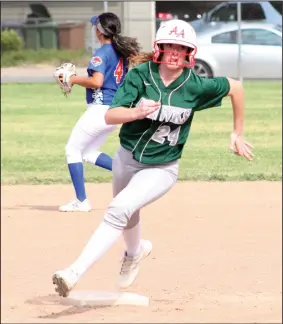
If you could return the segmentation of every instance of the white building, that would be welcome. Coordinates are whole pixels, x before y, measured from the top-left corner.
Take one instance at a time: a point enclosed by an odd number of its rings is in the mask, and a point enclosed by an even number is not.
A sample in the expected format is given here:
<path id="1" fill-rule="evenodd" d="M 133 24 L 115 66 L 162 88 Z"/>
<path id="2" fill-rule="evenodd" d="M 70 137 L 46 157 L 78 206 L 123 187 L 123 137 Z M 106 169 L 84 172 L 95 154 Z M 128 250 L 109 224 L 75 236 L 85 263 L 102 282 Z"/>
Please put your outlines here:
<path id="1" fill-rule="evenodd" d="M 144 51 L 151 51 L 155 33 L 155 2 L 135 2 L 109 1 L 107 4 L 107 11 L 115 13 L 120 17 L 123 26 L 123 34 L 128 36 L 137 37 Z M 57 23 L 74 22 L 83 22 L 86 24 L 85 33 L 85 44 L 86 48 L 90 45 L 91 31 L 89 20 L 91 16 L 102 13 L 105 9 L 103 1 L 72 1 L 68 0 L 54 1 L 38 1 L 38 3 L 43 4 L 51 15 L 53 21 Z M 26 20 L 28 16 L 32 11 L 27 1 L 1 1 L 1 23 L 13 22 L 18 23 Z M 35 2 L 29 2 L 32 4 Z"/>

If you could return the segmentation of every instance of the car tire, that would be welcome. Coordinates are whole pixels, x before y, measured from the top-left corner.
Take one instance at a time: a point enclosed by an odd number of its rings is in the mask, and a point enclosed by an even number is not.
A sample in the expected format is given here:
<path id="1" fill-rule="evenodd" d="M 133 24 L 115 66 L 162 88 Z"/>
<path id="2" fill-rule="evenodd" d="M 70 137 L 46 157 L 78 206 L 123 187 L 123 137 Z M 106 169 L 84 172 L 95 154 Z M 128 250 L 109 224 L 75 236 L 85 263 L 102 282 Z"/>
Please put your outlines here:
<path id="1" fill-rule="evenodd" d="M 200 76 L 203 77 L 213 77 L 213 73 L 211 69 L 208 64 L 201 60 L 196 60 L 195 64 L 193 68 L 194 72 Z"/>

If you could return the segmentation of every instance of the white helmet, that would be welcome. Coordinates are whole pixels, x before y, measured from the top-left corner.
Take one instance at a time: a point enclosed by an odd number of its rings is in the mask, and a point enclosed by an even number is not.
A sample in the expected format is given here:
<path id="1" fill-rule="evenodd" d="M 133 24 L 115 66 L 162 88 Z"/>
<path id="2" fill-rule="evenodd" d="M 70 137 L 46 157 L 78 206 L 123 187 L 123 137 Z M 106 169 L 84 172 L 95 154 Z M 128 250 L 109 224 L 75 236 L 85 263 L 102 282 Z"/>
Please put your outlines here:
<path id="1" fill-rule="evenodd" d="M 169 20 L 162 23 L 157 32 L 154 44 L 153 57 L 153 61 L 157 63 L 168 63 L 162 61 L 162 56 L 161 54 L 165 52 L 161 44 L 175 44 L 182 45 L 188 47 L 188 52 L 185 56 L 186 61 L 182 65 L 178 64 L 183 67 L 192 68 L 195 62 L 194 58 L 196 54 L 197 50 L 196 39 L 196 35 L 195 31 L 191 25 L 185 21 L 181 20 L 173 19 L 175 20 Z M 172 54 L 177 55 L 172 50 Z"/>

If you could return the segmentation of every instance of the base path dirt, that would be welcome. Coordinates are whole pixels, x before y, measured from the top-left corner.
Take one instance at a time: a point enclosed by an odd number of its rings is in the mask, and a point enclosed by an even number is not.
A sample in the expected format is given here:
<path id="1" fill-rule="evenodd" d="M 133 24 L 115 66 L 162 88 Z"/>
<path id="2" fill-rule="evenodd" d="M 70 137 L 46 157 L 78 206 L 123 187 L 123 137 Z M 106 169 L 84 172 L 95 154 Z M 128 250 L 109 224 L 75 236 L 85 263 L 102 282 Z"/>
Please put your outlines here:
<path id="1" fill-rule="evenodd" d="M 244 323 L 281 323 L 282 313 L 282 281 L 281 277 L 282 263 L 282 201 L 281 182 L 218 183 L 180 182 L 168 194 L 142 211 L 143 237 L 153 240 L 153 253 L 142 263 L 139 278 L 128 291 L 150 296 L 150 307 L 130 306 L 80 308 L 62 305 L 62 299 L 55 294 L 51 276 L 55 271 L 70 265 L 78 256 L 94 230 L 98 226 L 111 199 L 111 184 L 87 184 L 87 192 L 94 209 L 91 213 L 61 213 L 57 211 L 58 205 L 65 203 L 72 198 L 72 185 L 36 186 L 2 186 L 1 204 L 2 232 L 1 311 L 2 323 L 112 323 L 160 322 L 175 323 L 233 322 Z M 116 291 L 116 282 L 124 246 L 122 238 L 83 276 L 75 288 L 77 290 L 93 290 Z"/>

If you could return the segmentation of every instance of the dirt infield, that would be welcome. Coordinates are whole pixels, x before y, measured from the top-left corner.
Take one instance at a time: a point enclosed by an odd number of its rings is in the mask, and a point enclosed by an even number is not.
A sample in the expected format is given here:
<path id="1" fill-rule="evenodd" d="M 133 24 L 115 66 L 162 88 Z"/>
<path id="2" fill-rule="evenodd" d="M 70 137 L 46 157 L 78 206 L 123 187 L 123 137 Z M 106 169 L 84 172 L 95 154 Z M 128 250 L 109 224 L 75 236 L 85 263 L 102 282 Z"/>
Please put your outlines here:
<path id="1" fill-rule="evenodd" d="M 146 322 L 195 322 L 281 323 L 282 312 L 281 305 L 282 234 L 281 229 L 281 183 L 256 182 L 250 183 L 220 183 L 184 182 L 178 184 L 165 197 L 144 209 L 142 214 L 143 228 L 143 237 L 151 239 L 153 243 L 153 253 L 142 265 L 139 278 L 129 291 L 135 292 L 149 296 L 151 300 L 149 307 L 126 306 L 83 309 L 62 305 L 60 298 L 55 295 L 51 279 L 53 272 L 70 264 L 77 256 L 100 221 L 111 198 L 111 184 L 87 185 L 88 195 L 95 209 L 90 213 L 57 213 L 57 206 L 72 198 L 72 186 L 2 186 L 2 269 L 1 273 L 2 323 L 15 322 L 27 323 L 118 322 L 123 323 Z M 122 238 L 98 263 L 89 270 L 77 285 L 76 289 L 114 291 L 123 248 Z"/>

